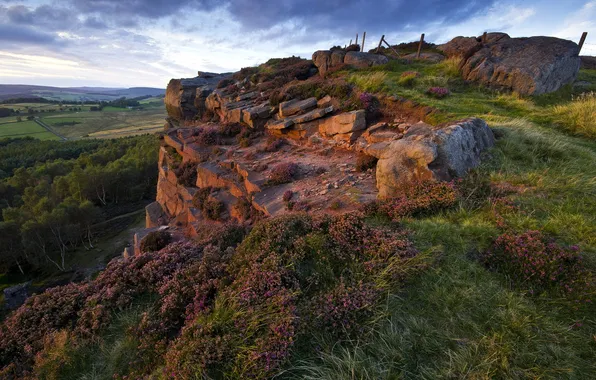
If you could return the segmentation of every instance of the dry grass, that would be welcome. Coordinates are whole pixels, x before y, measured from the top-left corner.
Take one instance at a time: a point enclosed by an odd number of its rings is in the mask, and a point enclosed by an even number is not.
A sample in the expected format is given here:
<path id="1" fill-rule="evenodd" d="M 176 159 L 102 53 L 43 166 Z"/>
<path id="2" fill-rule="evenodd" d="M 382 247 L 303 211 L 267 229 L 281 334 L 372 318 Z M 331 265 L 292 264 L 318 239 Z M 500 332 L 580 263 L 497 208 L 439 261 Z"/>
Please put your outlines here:
<path id="1" fill-rule="evenodd" d="M 452 57 L 444 60 L 437 65 L 440 71 L 448 78 L 460 78 L 460 72 L 459 67 L 462 60 L 461 57 Z"/>
<path id="2" fill-rule="evenodd" d="M 370 92 L 377 92 L 381 91 L 385 87 L 385 83 L 387 79 L 387 74 L 384 72 L 374 72 L 365 74 L 361 73 L 353 74 L 348 78 L 348 82 L 355 84 L 359 88 L 363 91 Z"/>
<path id="3" fill-rule="evenodd" d="M 554 121 L 574 133 L 592 138 L 596 138 L 596 93 L 593 92 L 589 93 L 585 93 L 575 98 L 567 104 L 555 106 L 553 109 L 554 117 Z"/>

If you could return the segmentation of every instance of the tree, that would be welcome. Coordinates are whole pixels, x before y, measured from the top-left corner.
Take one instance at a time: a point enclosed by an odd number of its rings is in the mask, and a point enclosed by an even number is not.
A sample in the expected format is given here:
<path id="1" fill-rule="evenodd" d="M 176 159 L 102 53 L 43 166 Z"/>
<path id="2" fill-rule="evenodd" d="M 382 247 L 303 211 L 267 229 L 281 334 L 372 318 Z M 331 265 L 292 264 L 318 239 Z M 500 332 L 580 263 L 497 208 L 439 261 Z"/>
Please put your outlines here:
<path id="1" fill-rule="evenodd" d="M 21 116 L 17 116 L 16 120 L 18 121 L 16 122 L 22 122 L 22 117 Z"/>

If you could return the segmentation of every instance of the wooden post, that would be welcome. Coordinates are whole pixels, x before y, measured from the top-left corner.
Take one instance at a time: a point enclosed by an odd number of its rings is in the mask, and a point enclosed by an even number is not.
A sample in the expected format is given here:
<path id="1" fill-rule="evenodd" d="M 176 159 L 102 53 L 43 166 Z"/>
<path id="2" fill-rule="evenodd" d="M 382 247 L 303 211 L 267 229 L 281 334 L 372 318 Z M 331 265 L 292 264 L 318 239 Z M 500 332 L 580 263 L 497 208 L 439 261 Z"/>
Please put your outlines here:
<path id="1" fill-rule="evenodd" d="M 377 48 L 375 52 L 377 55 L 384 39 L 385 35 L 382 35 L 381 39 L 380 40 Z"/>
<path id="2" fill-rule="evenodd" d="M 583 32 L 583 33 L 580 40 L 579 44 L 579 48 L 578 55 L 581 52 L 582 48 L 587 37 L 588 32 Z"/>
<path id="3" fill-rule="evenodd" d="M 364 31 L 362 39 L 362 44 L 361 51 L 364 52 L 364 48 L 366 35 L 366 31 L 365 33 Z"/>
<path id="4" fill-rule="evenodd" d="M 420 58 L 421 51 L 422 49 L 422 45 L 424 41 L 425 34 L 424 33 L 422 34 L 421 35 L 418 51 L 417 54 L 417 58 Z"/>
<path id="5" fill-rule="evenodd" d="M 399 55 L 397 51 L 392 47 L 391 46 L 385 39 L 383 39 L 383 43 L 385 43 L 389 49 L 390 49 L 395 53 L 398 58 L 399 56 Z"/>
<path id="6" fill-rule="evenodd" d="M 482 41 L 483 44 L 486 44 L 487 38 L 487 33 L 486 30 L 483 34 Z"/>
<path id="7" fill-rule="evenodd" d="M 358 34 L 356 34 L 356 37 L 355 44 L 358 45 Z"/>
<path id="8" fill-rule="evenodd" d="M 352 40 L 351 38 L 349 45 L 347 46 L 351 46 L 352 44 Z"/>

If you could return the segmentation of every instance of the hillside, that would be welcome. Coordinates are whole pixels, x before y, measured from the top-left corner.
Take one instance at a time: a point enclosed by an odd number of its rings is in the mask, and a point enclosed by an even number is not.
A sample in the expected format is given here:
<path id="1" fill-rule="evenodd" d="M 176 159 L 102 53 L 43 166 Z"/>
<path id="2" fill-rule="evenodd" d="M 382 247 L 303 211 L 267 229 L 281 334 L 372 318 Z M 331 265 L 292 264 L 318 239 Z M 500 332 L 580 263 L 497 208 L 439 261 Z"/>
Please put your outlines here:
<path id="1" fill-rule="evenodd" d="M 130 247 L 96 276 L 34 295 L 5 319 L 0 329 L 0 374 L 6 378 L 293 379 L 498 378 L 596 378 L 596 278 L 596 118 L 596 70 L 581 68 L 576 43 L 543 36 L 517 40 L 499 32 L 483 37 L 459 37 L 418 57 L 391 48 L 364 53 L 356 46 L 314 52 L 313 59 L 277 58 L 232 74 L 199 73 L 197 78 L 171 79 L 164 98 L 168 117 L 160 137 L 155 201 L 146 208 L 146 229 L 136 234 Z M 119 187 L 121 180 L 109 183 L 115 195 L 138 181 Z M 45 188 L 62 189 L 62 185 L 47 182 Z M 11 183 L 28 183 L 22 174 Z M 84 183 L 94 188 L 96 175 Z"/>
<path id="2" fill-rule="evenodd" d="M 85 101 L 109 101 L 117 99 L 123 96 L 127 98 L 132 98 L 144 96 L 159 96 L 165 93 L 163 89 L 144 87 L 122 88 L 84 87 L 57 87 L 26 85 L 20 85 L 0 84 L 0 101 L 18 98 L 41 98 L 56 101 L 78 102 Z"/>

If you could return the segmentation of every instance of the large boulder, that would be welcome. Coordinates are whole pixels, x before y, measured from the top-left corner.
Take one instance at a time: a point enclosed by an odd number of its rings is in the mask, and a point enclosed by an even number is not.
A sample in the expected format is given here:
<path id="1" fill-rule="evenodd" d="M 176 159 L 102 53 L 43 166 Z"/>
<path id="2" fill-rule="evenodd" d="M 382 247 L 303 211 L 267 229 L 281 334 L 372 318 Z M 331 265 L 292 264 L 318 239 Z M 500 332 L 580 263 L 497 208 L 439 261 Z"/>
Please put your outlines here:
<path id="1" fill-rule="evenodd" d="M 193 119 L 197 116 L 201 117 L 205 109 L 205 100 L 213 91 L 221 80 L 230 78 L 232 73 L 219 74 L 199 72 L 199 76 L 194 78 L 182 79 L 171 79 L 167 87 L 164 102 L 169 116 L 174 119 L 179 121 Z"/>
<path id="2" fill-rule="evenodd" d="M 470 119 L 439 129 L 423 124 L 416 125 L 411 128 L 403 139 L 374 144 L 367 148 L 364 152 L 379 159 L 376 170 L 377 186 L 380 198 L 395 196 L 403 186 L 414 183 L 431 180 L 441 180 L 446 181 L 465 175 L 467 171 L 479 165 L 482 151 L 494 146 L 494 135 L 488 126 L 482 119 Z"/>
<path id="3" fill-rule="evenodd" d="M 470 56 L 480 49 L 482 45 L 477 39 L 476 37 L 467 37 L 459 36 L 454 38 L 450 41 L 445 44 L 439 45 L 438 44 L 437 49 L 444 53 L 447 57 L 459 57 L 466 58 Z"/>
<path id="4" fill-rule="evenodd" d="M 318 69 L 321 76 L 325 75 L 329 69 L 340 66 L 344 64 L 350 65 L 359 68 L 364 68 L 388 63 L 388 57 L 381 55 L 356 51 L 352 51 L 346 52 L 342 50 L 336 50 L 332 51 L 324 50 L 314 52 L 312 59 Z"/>
<path id="5" fill-rule="evenodd" d="M 25 283 L 14 286 L 4 289 L 3 293 L 4 295 L 4 307 L 9 310 L 12 310 L 16 309 L 25 303 L 29 295 L 29 290 L 30 282 Z"/>
<path id="6" fill-rule="evenodd" d="M 477 82 L 493 88 L 511 90 L 526 95 L 536 95 L 555 91 L 563 85 L 574 82 L 580 67 L 580 59 L 578 55 L 578 45 L 571 41 L 550 37 L 532 37 L 528 38 L 504 38 L 495 43 L 490 43 L 483 46 L 462 63 L 462 75 L 464 79 Z"/>
<path id="7" fill-rule="evenodd" d="M 347 134 L 366 129 L 365 110 L 358 110 L 340 114 L 323 120 L 319 126 L 319 132 L 325 136 L 333 136 L 339 134 Z"/>

